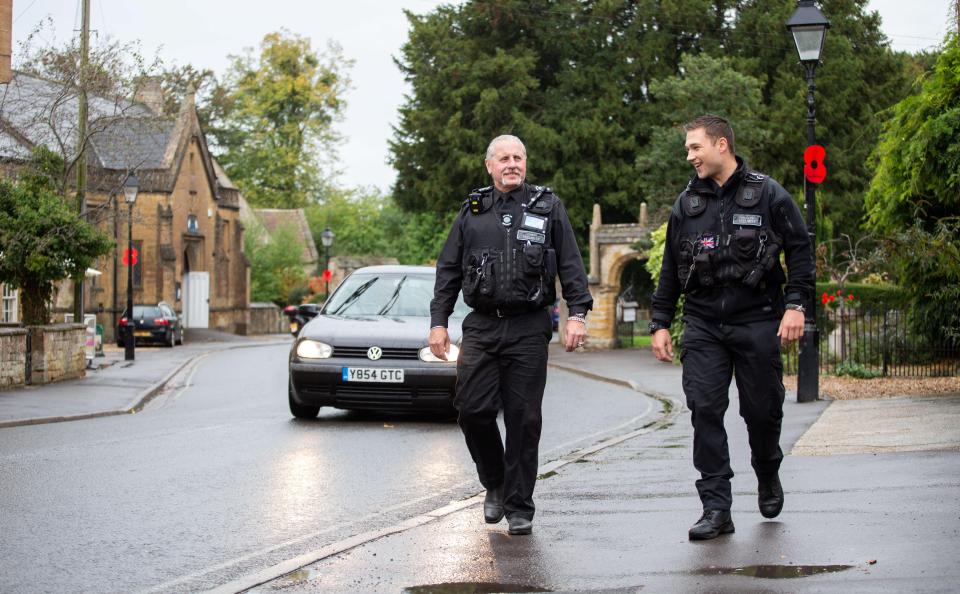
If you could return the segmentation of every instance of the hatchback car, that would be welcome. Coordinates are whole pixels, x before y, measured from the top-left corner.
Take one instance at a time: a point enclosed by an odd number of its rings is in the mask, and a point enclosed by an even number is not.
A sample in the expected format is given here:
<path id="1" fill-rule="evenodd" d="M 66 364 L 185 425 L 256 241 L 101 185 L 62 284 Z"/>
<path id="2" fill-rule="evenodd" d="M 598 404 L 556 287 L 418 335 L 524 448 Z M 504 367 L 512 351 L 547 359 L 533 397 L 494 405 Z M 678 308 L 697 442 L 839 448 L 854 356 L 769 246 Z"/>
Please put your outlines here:
<path id="1" fill-rule="evenodd" d="M 456 361 L 463 317 L 470 311 L 460 296 L 448 324 L 451 346 L 447 362 L 434 357 L 427 344 L 430 327 L 430 307 L 435 281 L 435 268 L 408 266 L 374 266 L 357 270 L 343 281 L 316 316 L 302 328 L 290 351 L 288 400 L 291 413 L 298 418 L 315 418 L 321 407 L 394 411 L 433 411 L 451 415 L 456 379 Z"/>
<path id="2" fill-rule="evenodd" d="M 184 331 L 180 318 L 172 308 L 165 302 L 161 302 L 155 305 L 134 305 L 132 320 L 128 316 L 125 308 L 118 323 L 117 334 L 117 345 L 123 348 L 126 335 L 126 328 L 128 324 L 133 324 L 133 331 L 135 343 L 155 343 L 170 347 L 184 342 Z"/>

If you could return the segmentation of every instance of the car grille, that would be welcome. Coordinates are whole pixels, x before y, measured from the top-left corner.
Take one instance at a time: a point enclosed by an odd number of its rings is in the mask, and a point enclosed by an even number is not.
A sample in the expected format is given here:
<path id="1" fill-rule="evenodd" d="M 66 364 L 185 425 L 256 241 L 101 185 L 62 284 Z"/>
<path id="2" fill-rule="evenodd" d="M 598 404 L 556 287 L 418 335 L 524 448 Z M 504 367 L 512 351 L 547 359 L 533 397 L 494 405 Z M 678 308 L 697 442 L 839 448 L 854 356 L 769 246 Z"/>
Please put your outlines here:
<path id="1" fill-rule="evenodd" d="M 384 385 L 340 385 L 335 387 L 307 385 L 301 388 L 304 394 L 326 397 L 334 396 L 337 400 L 345 403 L 352 402 L 373 404 L 377 403 L 390 404 L 412 404 L 415 397 L 432 400 L 434 399 L 453 398 L 453 390 L 445 388 L 435 388 L 429 387 L 414 388 Z"/>
<path id="2" fill-rule="evenodd" d="M 391 359 L 414 360 L 419 359 L 419 349 L 403 348 L 382 348 L 383 353 L 381 359 Z M 367 352 L 369 347 L 334 347 L 334 352 L 332 356 L 346 358 L 367 358 Z"/>

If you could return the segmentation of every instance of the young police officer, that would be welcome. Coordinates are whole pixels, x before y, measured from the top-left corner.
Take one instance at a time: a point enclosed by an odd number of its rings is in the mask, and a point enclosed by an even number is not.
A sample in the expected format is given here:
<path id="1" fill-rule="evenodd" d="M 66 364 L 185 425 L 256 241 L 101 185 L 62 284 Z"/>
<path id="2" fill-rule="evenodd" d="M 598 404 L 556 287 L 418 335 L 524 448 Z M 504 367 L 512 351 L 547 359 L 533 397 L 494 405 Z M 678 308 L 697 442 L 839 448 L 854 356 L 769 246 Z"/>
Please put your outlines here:
<path id="1" fill-rule="evenodd" d="M 687 158 L 697 173 L 676 201 L 669 220 L 660 280 L 653 298 L 651 330 L 653 352 L 660 361 L 672 362 L 673 352 L 669 330 L 679 295 L 684 294 L 683 385 L 694 428 L 694 466 L 702 474 L 696 485 L 705 512 L 689 531 L 690 540 L 710 539 L 735 530 L 731 517 L 731 471 L 724 420 L 731 374 L 736 377 L 740 409 L 748 430 L 752 465 L 757 475 L 759 512 L 766 518 L 775 518 L 783 508 L 784 494 L 777 474 L 783 455 L 779 445 L 784 396 L 780 347 L 799 338 L 804 330 L 804 307 L 813 295 L 814 267 L 810 242 L 801 214 L 788 193 L 773 179 L 748 169 L 743 160 L 735 155 L 733 130 L 725 119 L 707 114 L 685 125 Z M 785 253 L 788 282 L 780 263 L 780 251 Z"/>
<path id="2" fill-rule="evenodd" d="M 541 405 L 545 382 L 548 344 L 552 336 L 552 316 L 549 309 L 556 300 L 555 279 L 558 273 L 570 313 L 562 342 L 568 352 L 583 344 L 585 333 L 585 315 L 593 306 L 582 261 L 564 206 L 550 189 L 524 183 L 526 164 L 525 146 L 515 136 L 499 136 L 488 145 L 485 164 L 494 186 L 473 191 L 463 206 L 438 257 L 435 295 L 431 305 L 430 347 L 434 355 L 444 360 L 450 344 L 446 324 L 462 288 L 465 302 L 474 309 L 462 322 L 463 338 L 457 363 L 457 392 L 454 404 L 459 412 L 459 423 L 486 494 L 483 516 L 488 523 L 498 523 L 506 514 L 511 534 L 531 534 L 535 508 L 532 497 L 536 478 L 541 421 Z M 496 418 L 501 408 L 505 414 L 506 448 L 502 442 Z"/>

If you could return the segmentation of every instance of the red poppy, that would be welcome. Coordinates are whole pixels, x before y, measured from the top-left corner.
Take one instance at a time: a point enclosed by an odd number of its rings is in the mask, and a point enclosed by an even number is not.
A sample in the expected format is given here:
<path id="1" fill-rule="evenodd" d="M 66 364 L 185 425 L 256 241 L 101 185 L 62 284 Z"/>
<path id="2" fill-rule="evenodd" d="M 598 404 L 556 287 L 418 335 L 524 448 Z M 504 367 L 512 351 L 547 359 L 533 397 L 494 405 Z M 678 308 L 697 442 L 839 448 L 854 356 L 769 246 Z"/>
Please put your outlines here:
<path id="1" fill-rule="evenodd" d="M 837 295 L 841 295 L 842 294 L 842 290 L 841 289 L 837 289 L 836 293 Z"/>
<path id="2" fill-rule="evenodd" d="M 831 302 L 835 302 L 836 300 L 836 296 L 834 295 L 830 295 L 829 297 L 829 301 Z"/>
<path id="3" fill-rule="evenodd" d="M 821 297 L 821 301 L 822 305 L 826 305 L 829 300 L 829 295 L 825 292 L 824 292 Z"/>
<path id="4" fill-rule="evenodd" d="M 848 294 L 847 298 L 849 301 L 853 301 L 854 300 L 854 296 L 851 292 L 850 294 Z"/>

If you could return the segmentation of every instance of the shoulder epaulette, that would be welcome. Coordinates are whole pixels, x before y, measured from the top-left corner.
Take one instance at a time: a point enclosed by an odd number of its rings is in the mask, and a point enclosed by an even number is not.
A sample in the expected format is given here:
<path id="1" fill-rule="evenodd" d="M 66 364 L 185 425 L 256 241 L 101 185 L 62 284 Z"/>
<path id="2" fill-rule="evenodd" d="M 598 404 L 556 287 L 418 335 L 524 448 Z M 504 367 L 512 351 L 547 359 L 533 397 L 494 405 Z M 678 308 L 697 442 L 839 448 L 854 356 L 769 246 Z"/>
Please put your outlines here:
<path id="1" fill-rule="evenodd" d="M 542 214 L 546 214 L 552 211 L 558 199 L 550 187 L 542 186 L 531 186 L 532 195 L 525 207 L 533 213 Z"/>

